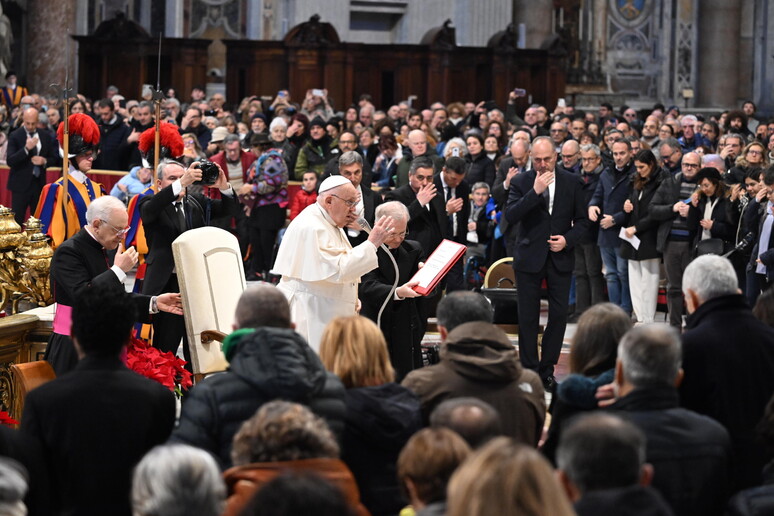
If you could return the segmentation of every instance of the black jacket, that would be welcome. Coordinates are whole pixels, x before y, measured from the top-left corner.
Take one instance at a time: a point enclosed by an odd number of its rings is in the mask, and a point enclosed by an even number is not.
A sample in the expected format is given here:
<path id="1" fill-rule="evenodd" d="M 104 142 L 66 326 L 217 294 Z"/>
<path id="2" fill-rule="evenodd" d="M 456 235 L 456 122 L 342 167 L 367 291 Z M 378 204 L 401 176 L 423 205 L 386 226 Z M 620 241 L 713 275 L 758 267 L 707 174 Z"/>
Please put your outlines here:
<path id="1" fill-rule="evenodd" d="M 640 244 L 637 250 L 628 242 L 622 242 L 621 247 L 621 256 L 626 259 L 639 260 L 644 260 L 658 258 L 660 254 L 657 249 L 657 237 L 660 221 L 654 217 L 651 208 L 651 203 L 657 191 L 668 173 L 658 168 L 652 177 L 643 187 L 641 191 L 632 188 L 629 199 L 633 205 L 633 210 L 624 217 L 623 227 L 635 226 L 636 230 L 635 236 L 640 239 Z"/>
<path id="2" fill-rule="evenodd" d="M 727 516 L 768 516 L 774 513 L 774 477 L 774 465 L 770 462 L 764 469 L 764 482 L 762 486 L 752 488 L 741 491 L 732 497 L 729 501 L 726 513 Z"/>
<path id="3" fill-rule="evenodd" d="M 761 469 L 765 462 L 763 446 L 756 441 L 754 429 L 763 415 L 765 407 L 774 393 L 774 329 L 756 319 L 741 294 L 719 296 L 705 302 L 687 318 L 686 330 L 682 337 L 684 378 L 679 391 L 682 406 L 715 419 L 728 430 L 736 458 L 732 475 L 734 490 L 759 485 Z"/>
<path id="4" fill-rule="evenodd" d="M 27 395 L 21 425 L 22 433 L 40 440 L 48 468 L 51 490 L 49 499 L 54 514 L 101 515 L 130 516 L 129 495 L 133 468 L 151 448 L 164 442 L 170 434 L 175 421 L 175 403 L 173 394 L 165 387 L 126 368 L 117 356 L 109 357 L 85 356 L 73 371 L 35 389 Z"/>
<path id="5" fill-rule="evenodd" d="M 675 387 L 668 385 L 659 385 L 636 389 L 614 403 L 609 409 L 620 413 L 643 431 L 647 440 L 646 461 L 654 466 L 653 487 L 659 491 L 671 506 L 677 515 L 709 516 L 722 514 L 729 492 L 730 454 L 730 439 L 724 427 L 714 420 L 678 406 L 678 395 Z"/>
<path id="6" fill-rule="evenodd" d="M 470 213 L 470 204 L 469 200 L 471 192 L 471 183 L 464 179 L 454 190 L 454 198 L 463 198 L 462 209 L 451 216 L 446 216 L 446 210 L 445 193 L 441 175 L 437 174 L 433 181 L 437 189 L 437 195 L 443 204 L 443 217 L 442 233 L 444 237 L 463 244 L 467 242 L 467 226 Z M 455 233 L 453 230 L 452 216 L 457 220 L 457 229 Z M 430 249 L 428 256 L 432 251 Z"/>
<path id="7" fill-rule="evenodd" d="M 482 152 L 476 156 L 469 155 L 465 158 L 469 165 L 466 175 L 466 179 L 471 186 L 477 182 L 485 182 L 491 187 L 493 186 L 495 179 L 495 167 L 493 161 L 487 156 L 485 152 Z"/>
<path id="8" fill-rule="evenodd" d="M 126 138 L 131 134 L 131 130 L 121 115 L 116 114 L 113 123 L 105 123 L 98 119 L 98 124 L 100 131 L 100 151 L 93 164 L 93 169 L 100 169 L 122 171 L 128 171 L 128 166 L 129 152 L 130 148 Z"/>
<path id="9" fill-rule="evenodd" d="M 717 202 L 712 212 L 711 218 L 713 225 L 710 231 L 711 238 L 718 238 L 724 241 L 727 247 L 731 246 L 735 239 L 736 229 L 736 225 L 732 219 L 731 208 L 731 203 L 728 197 L 721 197 Z M 693 224 L 692 231 L 695 231 L 695 235 L 694 248 L 702 238 L 703 229 L 700 225 L 700 222 L 704 217 L 705 208 L 708 200 L 706 196 L 702 196 L 699 201 L 693 217 L 689 217 L 689 221 Z"/>
<path id="10" fill-rule="evenodd" d="M 680 198 L 680 192 L 683 179 L 683 175 L 681 171 L 675 175 L 667 174 L 652 200 L 650 207 L 651 218 L 659 222 L 656 247 L 659 253 L 664 253 L 672 227 L 673 221 L 681 215 L 673 211 L 674 205 Z M 686 221 L 690 228 L 692 224 L 692 218 Z M 691 212 L 695 212 L 695 208 L 691 207 Z M 689 217 L 696 217 L 690 213 L 689 211 Z"/>
<path id="11" fill-rule="evenodd" d="M 394 382 L 378 386 L 347 389 L 345 397 L 346 407 L 346 417 L 341 450 L 341 458 L 352 471 L 360 490 L 361 500 L 373 516 L 397 514 L 407 503 L 398 484 L 396 463 L 400 452 L 410 437 L 423 427 L 419 400 L 411 391 Z"/>
<path id="12" fill-rule="evenodd" d="M 186 230 L 205 226 L 205 213 L 207 209 L 207 203 L 211 202 L 211 219 L 227 215 L 235 216 L 240 208 L 235 195 L 223 195 L 221 199 L 209 200 L 200 194 L 185 195 L 183 201 L 187 228 L 179 228 L 173 203 L 175 199 L 171 184 L 154 195 L 146 195 L 138 202 L 146 237 L 149 251 L 146 257 L 147 268 L 142 292 L 149 295 L 161 294 L 171 275 L 174 268 L 174 260 L 171 246 L 173 241 Z"/>
<path id="13" fill-rule="evenodd" d="M 532 273 L 540 271 L 550 258 L 558 271 L 571 272 L 574 266 L 574 256 L 573 247 L 586 232 L 589 222 L 580 179 L 575 175 L 556 169 L 555 174 L 555 192 L 552 213 L 549 214 L 547 202 L 543 196 L 536 193 L 533 187 L 536 175 L 535 169 L 516 176 L 512 179 L 505 215 L 509 223 L 517 226 L 518 237 L 514 247 L 514 267 L 523 272 Z M 553 235 L 563 235 L 566 241 L 566 246 L 562 251 L 554 252 L 549 250 L 548 239 Z"/>
<path id="14" fill-rule="evenodd" d="M 46 184 L 46 174 L 45 169 L 50 166 L 61 166 L 62 160 L 58 154 L 58 143 L 48 130 L 38 130 L 37 132 L 41 147 L 39 155 L 47 159 L 47 163 L 42 168 L 40 175 L 36 179 L 33 175 L 34 166 L 31 161 L 31 157 L 25 149 L 27 138 L 26 130 L 22 127 L 11 132 L 8 138 L 7 155 L 6 161 L 10 169 L 7 185 L 8 189 L 13 192 L 24 192 L 33 187 L 40 189 Z"/>
<path id="15" fill-rule="evenodd" d="M 343 386 L 336 376 L 326 371 L 317 355 L 301 336 L 291 329 L 263 327 L 239 337 L 227 371 L 207 378 L 195 386 L 186 397 L 179 424 L 170 440 L 189 444 L 211 452 L 225 469 L 231 466 L 231 446 L 233 437 L 243 422 L 251 417 L 263 404 L 276 399 L 280 399 L 304 404 L 325 420 L 337 435 L 341 435 L 345 411 Z"/>
<path id="16" fill-rule="evenodd" d="M 651 488 L 637 485 L 621 488 L 607 489 L 588 492 L 574 506 L 577 516 L 594 516 L 605 515 L 628 516 L 670 516 L 674 514 L 658 492 Z"/>
<path id="17" fill-rule="evenodd" d="M 407 298 L 399 301 L 390 299 L 382 314 L 381 327 L 387 341 L 391 362 L 396 372 L 396 380 L 400 381 L 409 371 L 422 366 L 421 350 L 422 328 L 418 307 L 418 298 Z M 393 264 L 386 252 L 381 247 L 377 249 L 378 267 L 363 276 L 358 289 L 358 297 L 362 302 L 361 315 L 377 322 L 379 312 L 394 283 L 395 271 Z M 392 252 L 398 265 L 399 274 L 398 286 L 406 284 L 417 271 L 419 262 L 423 259 L 423 251 L 417 242 L 405 239 L 400 247 Z"/>

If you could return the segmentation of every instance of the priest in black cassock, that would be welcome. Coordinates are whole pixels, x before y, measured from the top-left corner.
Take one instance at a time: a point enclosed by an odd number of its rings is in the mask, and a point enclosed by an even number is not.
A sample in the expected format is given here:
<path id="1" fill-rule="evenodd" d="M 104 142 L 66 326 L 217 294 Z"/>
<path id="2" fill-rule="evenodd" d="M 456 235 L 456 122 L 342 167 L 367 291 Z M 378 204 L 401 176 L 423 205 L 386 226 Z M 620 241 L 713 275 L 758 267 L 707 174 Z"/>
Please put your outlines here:
<path id="1" fill-rule="evenodd" d="M 86 213 L 87 225 L 76 234 L 58 247 L 51 261 L 50 276 L 51 289 L 57 303 L 53 326 L 53 332 L 49 340 L 44 358 L 51 363 L 58 377 L 76 367 L 78 358 L 70 337 L 72 308 L 80 291 L 88 286 L 112 284 L 122 286 L 127 273 L 137 264 L 138 255 L 133 246 L 124 250 L 122 241 L 128 229 L 128 217 L 125 205 L 115 197 L 103 196 L 91 202 Z M 167 293 L 157 296 L 130 294 L 141 322 L 148 322 L 151 315 L 160 311 L 182 314 L 182 303 L 179 293 Z"/>
<path id="2" fill-rule="evenodd" d="M 421 322 L 416 298 L 422 297 L 411 288 L 417 284 L 408 282 L 418 270 L 423 251 L 418 242 L 405 240 L 409 216 L 407 208 L 399 201 L 391 201 L 377 207 L 375 214 L 376 221 L 383 216 L 389 216 L 393 218 L 394 233 L 384 242 L 395 258 L 399 268 L 398 287 L 385 308 L 381 318 L 381 328 L 387 342 L 391 362 L 396 372 L 396 383 L 400 381 L 409 371 L 422 366 L 421 347 L 424 326 Z M 377 249 L 378 267 L 362 277 L 358 295 L 362 305 L 360 314 L 376 322 L 380 308 L 391 291 L 395 278 L 394 265 L 382 247 Z"/>

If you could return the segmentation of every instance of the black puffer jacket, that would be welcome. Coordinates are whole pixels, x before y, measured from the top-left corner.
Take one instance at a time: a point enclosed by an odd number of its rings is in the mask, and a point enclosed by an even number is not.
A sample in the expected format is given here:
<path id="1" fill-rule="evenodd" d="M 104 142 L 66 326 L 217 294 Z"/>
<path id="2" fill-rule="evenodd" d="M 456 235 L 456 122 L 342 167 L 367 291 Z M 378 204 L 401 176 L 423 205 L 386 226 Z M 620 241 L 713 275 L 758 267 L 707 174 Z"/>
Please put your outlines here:
<path id="1" fill-rule="evenodd" d="M 231 466 L 231 445 L 233 437 L 243 422 L 251 417 L 263 404 L 277 399 L 305 404 L 319 416 L 323 417 L 337 436 L 342 435 L 345 414 L 344 387 L 336 376 L 326 371 L 318 357 L 301 336 L 291 329 L 285 329 L 264 327 L 242 336 L 233 344 L 229 371 L 208 377 L 193 388 L 184 402 L 179 426 L 173 432 L 169 441 L 186 443 L 209 451 L 219 459 L 221 467 L 225 469 Z"/>
<path id="2" fill-rule="evenodd" d="M 397 514 L 408 502 L 403 496 L 398 484 L 396 463 L 400 452 L 410 437 L 423 426 L 419 399 L 409 390 L 395 383 L 389 383 L 384 385 L 347 389 L 345 398 L 347 407 L 346 422 L 342 442 L 342 459 L 349 467 L 358 483 L 362 502 L 374 516 Z"/>

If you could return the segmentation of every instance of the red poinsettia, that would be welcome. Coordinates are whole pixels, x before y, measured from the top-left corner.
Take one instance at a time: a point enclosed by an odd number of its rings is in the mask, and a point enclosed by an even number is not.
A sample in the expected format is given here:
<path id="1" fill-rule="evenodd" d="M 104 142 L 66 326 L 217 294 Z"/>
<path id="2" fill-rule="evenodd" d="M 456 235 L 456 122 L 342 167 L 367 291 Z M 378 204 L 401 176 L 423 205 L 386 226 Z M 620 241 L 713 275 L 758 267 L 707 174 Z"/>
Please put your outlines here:
<path id="1" fill-rule="evenodd" d="M 151 346 L 144 340 L 133 338 L 127 347 L 126 363 L 127 367 L 141 375 L 160 383 L 180 396 L 183 391 L 192 386 L 191 373 L 185 369 L 186 362 L 170 352 L 163 352 Z"/>
<path id="2" fill-rule="evenodd" d="M 12 426 L 19 425 L 19 422 L 14 419 L 5 411 L 0 411 L 0 424 L 7 426 Z"/>

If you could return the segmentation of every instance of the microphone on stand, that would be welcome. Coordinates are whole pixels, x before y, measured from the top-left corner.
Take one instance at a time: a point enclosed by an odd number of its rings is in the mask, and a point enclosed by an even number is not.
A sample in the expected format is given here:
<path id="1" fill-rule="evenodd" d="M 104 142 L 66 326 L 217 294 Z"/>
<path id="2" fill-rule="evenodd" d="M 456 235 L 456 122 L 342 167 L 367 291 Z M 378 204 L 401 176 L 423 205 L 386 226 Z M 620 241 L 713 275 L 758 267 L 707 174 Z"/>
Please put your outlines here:
<path id="1" fill-rule="evenodd" d="M 735 252 L 743 250 L 753 242 L 755 238 L 754 232 L 748 232 L 745 236 L 733 249 L 726 253 L 721 256 L 727 257 Z"/>

